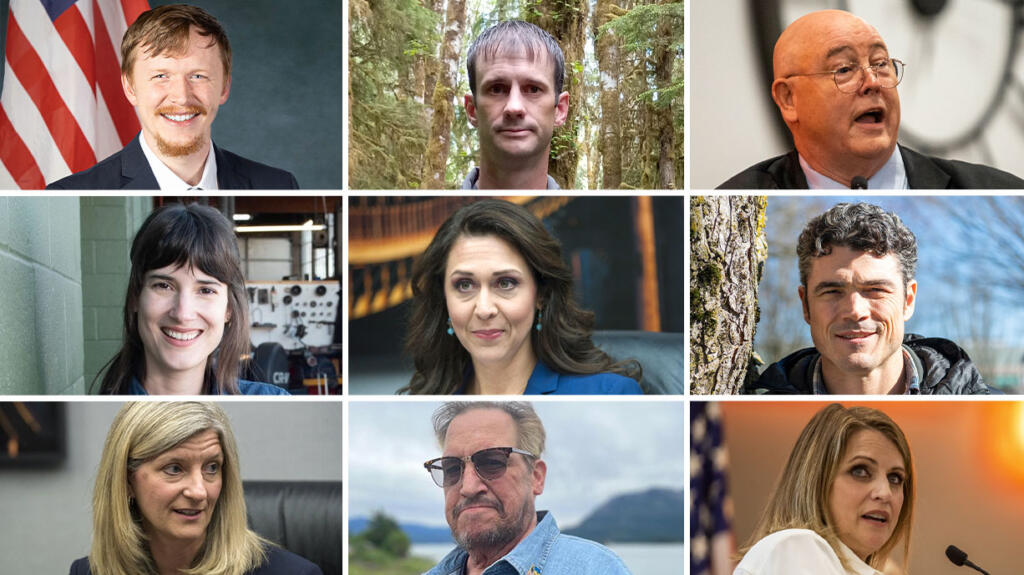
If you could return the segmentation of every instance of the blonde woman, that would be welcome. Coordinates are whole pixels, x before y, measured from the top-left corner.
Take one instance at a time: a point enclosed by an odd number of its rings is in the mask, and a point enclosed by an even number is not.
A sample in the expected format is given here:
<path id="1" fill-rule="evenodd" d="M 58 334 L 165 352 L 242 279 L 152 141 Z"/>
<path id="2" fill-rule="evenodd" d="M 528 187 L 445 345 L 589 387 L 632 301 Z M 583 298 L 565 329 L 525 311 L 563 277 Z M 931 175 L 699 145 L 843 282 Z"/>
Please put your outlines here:
<path id="1" fill-rule="evenodd" d="M 805 427 L 795 445 L 777 486 L 747 545 L 741 551 L 742 559 L 733 575 L 880 575 L 892 550 L 902 543 L 904 566 L 908 556 L 915 490 L 912 456 L 905 435 L 895 422 L 880 410 L 864 407 L 847 408 L 833 403 L 819 411 Z"/>
<path id="2" fill-rule="evenodd" d="M 179 574 L 230 575 L 322 574 L 318 566 L 267 541 L 248 528 L 236 444 L 227 416 L 217 404 L 194 402 L 138 402 L 125 404 L 113 421 L 105 443 L 93 494 L 93 536 L 90 555 L 72 563 L 71 575 L 175 575 Z"/>

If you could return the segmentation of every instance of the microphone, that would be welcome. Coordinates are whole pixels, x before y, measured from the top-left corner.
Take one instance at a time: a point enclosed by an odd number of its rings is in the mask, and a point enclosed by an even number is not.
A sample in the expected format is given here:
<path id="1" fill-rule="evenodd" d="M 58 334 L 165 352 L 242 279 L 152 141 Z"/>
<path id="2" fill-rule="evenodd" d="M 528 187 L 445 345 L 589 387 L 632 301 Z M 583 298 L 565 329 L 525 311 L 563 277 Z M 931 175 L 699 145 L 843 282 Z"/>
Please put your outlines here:
<path id="1" fill-rule="evenodd" d="M 985 575 L 990 575 L 989 573 L 967 559 L 967 554 L 955 546 L 949 545 L 946 549 L 945 553 L 948 559 L 957 566 L 963 566 L 965 565 L 974 569 Z"/>
<path id="2" fill-rule="evenodd" d="M 854 176 L 851 181 L 850 189 L 868 189 L 868 180 L 862 176 Z"/>

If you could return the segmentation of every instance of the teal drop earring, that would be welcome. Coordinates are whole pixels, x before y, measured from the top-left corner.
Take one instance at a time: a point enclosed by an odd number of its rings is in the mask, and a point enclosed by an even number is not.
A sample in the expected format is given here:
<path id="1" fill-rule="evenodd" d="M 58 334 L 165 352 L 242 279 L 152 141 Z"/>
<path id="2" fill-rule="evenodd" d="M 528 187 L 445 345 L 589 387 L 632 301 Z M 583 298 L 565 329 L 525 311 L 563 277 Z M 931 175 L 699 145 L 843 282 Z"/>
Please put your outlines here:
<path id="1" fill-rule="evenodd" d="M 537 313 L 535 327 L 536 331 L 540 332 L 542 329 L 542 323 L 541 310 L 538 310 Z"/>
<path id="2" fill-rule="evenodd" d="M 448 335 L 454 335 L 454 330 L 452 326 L 451 320 L 450 316 L 447 321 L 447 330 L 446 330 Z"/>

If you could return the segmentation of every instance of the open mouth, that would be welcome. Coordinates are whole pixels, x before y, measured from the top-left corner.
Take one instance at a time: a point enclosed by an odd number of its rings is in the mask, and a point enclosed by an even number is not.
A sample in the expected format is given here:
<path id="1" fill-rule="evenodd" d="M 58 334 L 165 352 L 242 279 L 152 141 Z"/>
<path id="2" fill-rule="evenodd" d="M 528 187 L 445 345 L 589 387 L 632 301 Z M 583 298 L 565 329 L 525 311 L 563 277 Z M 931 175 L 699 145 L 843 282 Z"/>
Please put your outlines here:
<path id="1" fill-rule="evenodd" d="M 880 525 L 884 525 L 888 523 L 888 516 L 884 514 L 878 513 L 869 513 L 861 516 L 864 519 L 876 523 Z"/>
<path id="2" fill-rule="evenodd" d="M 193 518 L 199 516 L 202 512 L 201 510 L 189 509 L 177 509 L 173 511 L 178 514 L 186 517 Z"/>
<path id="3" fill-rule="evenodd" d="M 881 108 L 873 108 L 859 115 L 855 120 L 856 123 L 861 124 L 875 125 L 882 124 L 885 118 L 885 111 Z"/>
<path id="4" fill-rule="evenodd" d="M 847 340 L 860 340 L 872 336 L 876 332 L 861 331 L 857 332 L 846 332 L 838 333 L 837 337 Z"/>
<path id="5" fill-rule="evenodd" d="M 161 328 L 162 333 L 174 340 L 186 342 L 191 341 L 198 337 L 202 333 L 201 330 L 185 331 L 178 331 L 167 328 Z"/>

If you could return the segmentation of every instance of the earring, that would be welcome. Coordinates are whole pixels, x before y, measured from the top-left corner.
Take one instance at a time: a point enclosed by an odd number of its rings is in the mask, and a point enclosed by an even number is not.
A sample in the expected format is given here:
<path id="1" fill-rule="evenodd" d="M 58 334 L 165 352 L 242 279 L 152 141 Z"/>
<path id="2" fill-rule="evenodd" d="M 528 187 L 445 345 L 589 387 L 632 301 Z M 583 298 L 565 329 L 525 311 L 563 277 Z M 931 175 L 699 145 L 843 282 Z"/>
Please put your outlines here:
<path id="1" fill-rule="evenodd" d="M 536 331 L 540 332 L 542 329 L 542 323 L 541 310 L 537 310 L 536 322 L 535 327 Z"/>
<path id="2" fill-rule="evenodd" d="M 448 335 L 454 335 L 454 330 L 452 324 L 450 316 L 447 321 L 447 330 L 446 330 Z"/>

